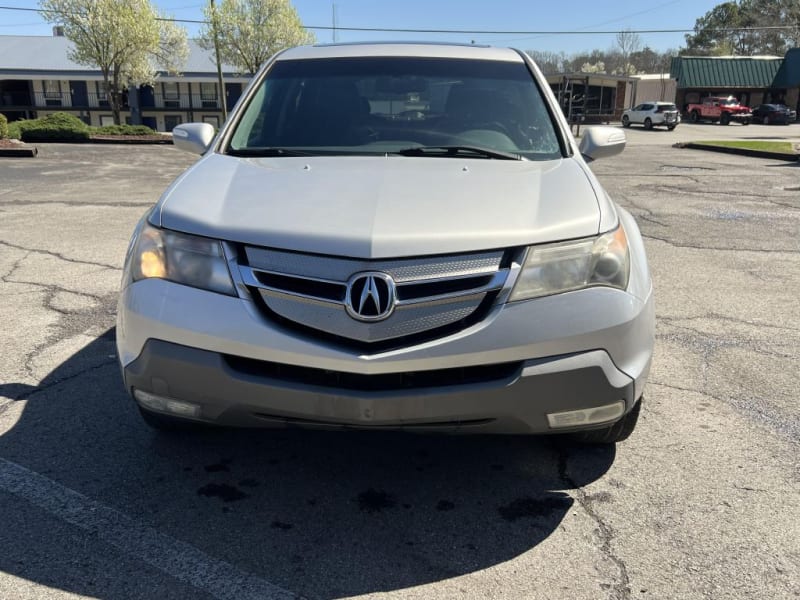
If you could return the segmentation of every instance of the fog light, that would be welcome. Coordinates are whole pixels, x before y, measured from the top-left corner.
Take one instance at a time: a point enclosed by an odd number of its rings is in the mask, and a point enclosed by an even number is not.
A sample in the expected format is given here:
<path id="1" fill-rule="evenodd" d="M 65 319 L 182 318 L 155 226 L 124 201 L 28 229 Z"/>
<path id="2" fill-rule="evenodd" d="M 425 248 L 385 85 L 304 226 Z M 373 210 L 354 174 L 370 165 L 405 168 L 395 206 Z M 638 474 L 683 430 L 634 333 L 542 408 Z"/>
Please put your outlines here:
<path id="1" fill-rule="evenodd" d="M 596 424 L 607 422 L 615 421 L 624 414 L 625 404 L 622 400 L 612 404 L 606 405 L 600 407 L 555 413 L 551 413 L 547 415 L 549 426 L 554 429 Z"/>
<path id="2" fill-rule="evenodd" d="M 199 417 L 201 410 L 200 405 L 195 404 L 157 395 L 137 389 L 132 392 L 136 400 L 145 408 L 161 412 L 166 412 L 185 417 Z"/>

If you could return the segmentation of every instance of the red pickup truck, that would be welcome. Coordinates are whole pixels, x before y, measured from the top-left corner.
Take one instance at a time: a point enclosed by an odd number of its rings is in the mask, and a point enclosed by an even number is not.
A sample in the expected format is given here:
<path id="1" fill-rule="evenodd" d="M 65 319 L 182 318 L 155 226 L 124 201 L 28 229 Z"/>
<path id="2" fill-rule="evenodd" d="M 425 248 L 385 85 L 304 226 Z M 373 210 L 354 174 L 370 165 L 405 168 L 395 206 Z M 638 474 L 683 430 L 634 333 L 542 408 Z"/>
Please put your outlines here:
<path id="1" fill-rule="evenodd" d="M 686 111 L 691 122 L 696 123 L 703 121 L 718 122 L 723 125 L 727 125 L 732 121 L 740 122 L 743 125 L 747 125 L 751 122 L 753 117 L 751 109 L 749 107 L 741 105 L 737 99 L 733 97 L 708 97 L 703 99 L 702 103 L 692 103 L 687 106 Z"/>

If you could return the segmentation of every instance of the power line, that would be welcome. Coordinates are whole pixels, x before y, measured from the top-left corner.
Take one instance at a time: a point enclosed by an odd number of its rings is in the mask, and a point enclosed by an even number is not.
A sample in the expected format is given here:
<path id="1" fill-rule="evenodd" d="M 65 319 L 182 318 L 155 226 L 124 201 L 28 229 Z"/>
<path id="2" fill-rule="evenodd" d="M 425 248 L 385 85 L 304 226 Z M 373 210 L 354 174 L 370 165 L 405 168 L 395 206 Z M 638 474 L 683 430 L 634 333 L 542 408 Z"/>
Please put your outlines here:
<path id="1" fill-rule="evenodd" d="M 493 30 L 463 29 L 384 28 L 378 27 L 356 27 L 303 25 L 304 29 L 319 30 L 329 30 L 359 32 L 397 33 L 442 34 L 466 35 L 548 35 L 614 35 L 625 32 L 639 34 L 676 33 L 692 33 L 696 29 L 635 29 L 613 30 Z M 708 28 L 703 31 L 711 32 L 749 32 L 794 29 L 800 27 L 800 23 L 775 26 L 741 27 L 723 28 Z M 62 11 L 52 11 L 40 9 L 17 7 L 0 6 L 0 10 L 10 10 L 68 15 L 69 13 Z M 205 20 L 199 20 L 159 17 L 155 20 L 170 22 L 200 24 L 210 24 Z"/>

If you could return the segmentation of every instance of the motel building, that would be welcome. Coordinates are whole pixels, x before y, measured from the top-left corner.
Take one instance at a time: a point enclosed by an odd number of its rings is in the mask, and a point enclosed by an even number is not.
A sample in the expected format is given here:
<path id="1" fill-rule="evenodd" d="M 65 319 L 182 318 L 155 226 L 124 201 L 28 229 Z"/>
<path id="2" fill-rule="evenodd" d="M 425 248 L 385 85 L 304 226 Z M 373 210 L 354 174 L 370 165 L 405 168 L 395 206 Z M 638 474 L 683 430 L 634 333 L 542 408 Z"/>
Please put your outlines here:
<path id="1" fill-rule="evenodd" d="M 66 112 L 76 115 L 89 125 L 97 126 L 114 124 L 101 71 L 71 61 L 67 56 L 72 42 L 57 33 L 52 36 L 0 36 L 0 111 L 9 121 L 37 118 L 55 112 Z M 121 116 L 123 123 L 146 125 L 157 131 L 169 132 L 178 124 L 189 122 L 206 122 L 218 127 L 222 124 L 221 96 L 213 54 L 204 50 L 193 40 L 189 40 L 189 56 L 180 75 L 159 74 L 154 84 L 130 88 L 126 91 Z M 223 65 L 224 95 L 229 109 L 236 103 L 250 78 L 236 73 L 232 66 Z"/>

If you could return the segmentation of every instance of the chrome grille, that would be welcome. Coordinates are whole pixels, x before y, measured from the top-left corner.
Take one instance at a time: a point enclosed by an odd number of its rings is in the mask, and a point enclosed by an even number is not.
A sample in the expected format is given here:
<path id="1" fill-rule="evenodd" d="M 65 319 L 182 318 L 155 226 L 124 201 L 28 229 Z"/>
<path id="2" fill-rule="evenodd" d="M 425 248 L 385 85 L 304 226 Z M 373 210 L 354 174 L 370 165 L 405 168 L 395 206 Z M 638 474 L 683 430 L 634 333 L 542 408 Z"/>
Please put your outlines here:
<path id="1" fill-rule="evenodd" d="M 260 297 L 267 309 L 276 315 L 291 322 L 349 340 L 369 343 L 385 341 L 439 329 L 459 322 L 471 316 L 488 297 L 502 288 L 508 279 L 509 269 L 502 267 L 503 251 L 444 256 L 378 260 L 365 260 L 313 255 L 251 247 L 246 247 L 244 251 L 248 264 L 238 265 L 242 282 Z M 351 317 L 345 307 L 348 282 L 355 273 L 378 272 L 388 274 L 395 282 L 397 296 L 394 310 L 386 320 L 366 322 Z"/>
<path id="2" fill-rule="evenodd" d="M 497 271 L 503 255 L 501 250 L 482 253 L 382 260 L 366 260 L 314 255 L 251 247 L 246 247 L 245 252 L 250 266 L 261 271 L 289 274 L 300 277 L 346 282 L 351 275 L 358 272 L 371 270 L 386 272 L 398 283 L 402 282 L 485 273 L 493 273 Z"/>

